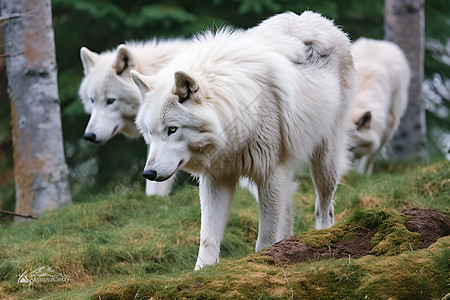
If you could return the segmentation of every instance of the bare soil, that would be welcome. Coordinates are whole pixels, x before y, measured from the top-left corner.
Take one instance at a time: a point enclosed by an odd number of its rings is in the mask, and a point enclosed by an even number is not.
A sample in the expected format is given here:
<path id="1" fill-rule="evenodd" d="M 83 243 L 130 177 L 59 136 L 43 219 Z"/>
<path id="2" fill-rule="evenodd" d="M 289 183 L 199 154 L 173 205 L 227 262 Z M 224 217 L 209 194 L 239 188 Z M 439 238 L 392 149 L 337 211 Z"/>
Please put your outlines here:
<path id="1" fill-rule="evenodd" d="M 377 233 L 377 228 L 372 229 L 364 228 L 353 239 L 339 242 L 322 248 L 315 248 L 307 244 L 300 242 L 296 236 L 291 237 L 280 242 L 272 246 L 264 255 L 271 256 L 276 262 L 283 263 L 292 263 L 333 258 L 337 259 L 346 257 L 357 258 L 368 255 L 372 248 L 371 243 L 372 238 Z M 410 231 L 419 233 L 421 243 L 420 248 L 426 248 L 440 238 L 450 234 L 450 219 L 434 210 L 428 209 L 408 208 L 401 213 L 412 217 L 405 222 L 406 228 Z"/>
<path id="2" fill-rule="evenodd" d="M 450 219 L 443 215 L 432 209 L 427 209 L 409 208 L 402 211 L 402 214 L 408 215 L 413 217 L 405 222 L 405 225 L 408 230 L 412 232 L 419 232 L 420 236 L 420 240 L 422 243 L 419 247 L 420 249 L 427 248 L 432 244 L 438 239 L 442 237 L 450 235 Z"/>

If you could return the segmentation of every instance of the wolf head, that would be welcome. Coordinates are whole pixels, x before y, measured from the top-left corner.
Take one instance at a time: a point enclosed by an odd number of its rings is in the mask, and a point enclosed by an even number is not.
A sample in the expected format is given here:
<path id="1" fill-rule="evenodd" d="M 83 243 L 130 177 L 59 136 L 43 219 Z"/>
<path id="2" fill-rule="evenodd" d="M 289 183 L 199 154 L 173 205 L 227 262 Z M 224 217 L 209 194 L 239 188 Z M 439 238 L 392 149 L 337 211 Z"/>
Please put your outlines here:
<path id="1" fill-rule="evenodd" d="M 358 159 L 367 154 L 372 152 L 373 144 L 373 133 L 371 129 L 372 115 L 370 111 L 359 111 L 357 110 L 352 112 L 352 120 L 354 125 L 351 130 L 350 137 L 351 137 L 350 144 L 350 150 L 353 155 L 353 159 Z"/>
<path id="2" fill-rule="evenodd" d="M 149 154 L 143 175 L 146 179 L 154 181 L 164 181 L 171 177 L 177 170 L 184 168 L 192 172 L 201 172 L 202 168 L 210 161 L 213 150 L 224 145 L 220 139 L 221 127 L 216 114 L 207 101 L 206 89 L 202 85 L 200 80 L 193 75 L 182 71 L 172 72 L 173 76 L 167 75 L 144 76 L 135 71 L 130 71 L 131 77 L 138 87 L 142 94 L 142 102 L 136 118 L 136 124 L 146 141 L 150 145 Z"/>
<path id="3" fill-rule="evenodd" d="M 79 94 L 85 109 L 91 116 L 84 134 L 85 139 L 97 143 L 103 143 L 107 141 L 119 132 L 121 132 L 132 137 L 137 137 L 139 134 L 134 124 L 134 120 L 139 103 L 140 94 L 139 90 L 130 78 L 129 73 L 129 69 L 139 69 L 139 65 L 137 60 L 125 45 L 120 45 L 116 50 L 99 54 L 91 51 L 84 47 L 81 48 L 80 55 L 85 75 L 80 86 Z"/>

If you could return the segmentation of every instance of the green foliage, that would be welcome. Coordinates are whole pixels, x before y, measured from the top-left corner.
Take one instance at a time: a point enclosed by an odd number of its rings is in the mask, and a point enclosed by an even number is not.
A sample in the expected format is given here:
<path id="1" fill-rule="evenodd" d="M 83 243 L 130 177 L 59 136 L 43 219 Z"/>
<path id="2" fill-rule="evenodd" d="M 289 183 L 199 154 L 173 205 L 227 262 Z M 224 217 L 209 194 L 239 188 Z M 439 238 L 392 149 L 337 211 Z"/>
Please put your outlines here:
<path id="1" fill-rule="evenodd" d="M 431 154 L 435 155 L 444 149 L 444 153 L 449 151 L 448 142 L 450 138 L 448 134 L 450 130 L 450 95 L 448 91 L 450 90 L 450 66 L 449 62 L 450 54 L 450 38 L 450 28 L 449 23 L 450 7 L 446 0 L 433 0 L 431 1 L 425 1 L 425 33 L 426 37 L 425 56 L 425 75 L 426 81 L 424 85 L 424 92 L 427 126 L 428 130 L 427 132 Z"/>

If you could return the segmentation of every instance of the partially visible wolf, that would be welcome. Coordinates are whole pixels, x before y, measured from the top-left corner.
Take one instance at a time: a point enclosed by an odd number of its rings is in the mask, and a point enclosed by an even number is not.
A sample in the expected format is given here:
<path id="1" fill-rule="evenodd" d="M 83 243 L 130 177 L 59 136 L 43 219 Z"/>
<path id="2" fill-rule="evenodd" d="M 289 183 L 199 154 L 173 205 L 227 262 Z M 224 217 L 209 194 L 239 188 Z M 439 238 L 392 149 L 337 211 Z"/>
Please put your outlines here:
<path id="1" fill-rule="evenodd" d="M 144 96 L 135 121 L 150 147 L 149 155 L 143 174 L 148 180 L 165 181 L 182 168 L 199 177 L 201 213 L 200 247 L 195 269 L 218 262 L 221 243 L 237 181 L 240 176 L 249 177 L 258 186 L 259 202 L 259 232 L 255 251 L 263 249 L 292 234 L 293 218 L 291 208 L 291 197 L 296 188 L 292 178 L 294 167 L 299 163 L 309 165 L 317 193 L 316 206 L 316 229 L 331 227 L 334 221 L 333 195 L 341 175 L 348 168 L 347 151 L 347 134 L 349 126 L 349 110 L 352 104 L 355 75 L 350 48 L 350 42 L 346 35 L 328 20 L 315 13 L 306 12 L 299 16 L 293 13 L 286 13 L 272 17 L 252 30 L 243 31 L 224 28 L 215 33 L 207 32 L 196 37 L 194 44 L 176 57 L 169 65 L 154 76 L 145 76 L 131 70 L 131 76 Z"/>
<path id="2" fill-rule="evenodd" d="M 80 55 L 84 70 L 84 77 L 79 89 L 79 94 L 85 109 L 91 116 L 84 134 L 86 140 L 96 143 L 104 143 L 120 132 L 130 137 L 140 137 L 139 133 L 134 122 L 140 101 L 140 94 L 139 90 L 130 78 L 129 71 L 133 69 L 146 74 L 154 74 L 171 60 L 177 52 L 189 43 L 184 40 L 175 39 L 163 41 L 152 40 L 147 42 L 130 42 L 119 46 L 115 49 L 98 54 L 82 47 L 80 51 Z M 153 194 L 166 195 L 170 192 L 172 181 L 158 183 L 146 181 L 146 193 L 149 195 Z"/>
<path id="3" fill-rule="evenodd" d="M 408 91 L 410 80 L 410 72 L 407 60 L 401 49 L 393 43 L 386 41 L 380 41 L 361 38 L 354 43 L 351 50 L 354 60 L 355 67 L 359 75 L 359 84 L 351 117 L 356 127 L 353 133 L 351 148 L 355 159 L 359 159 L 358 171 L 368 175 L 372 173 L 374 157 L 380 150 L 392 137 L 397 129 L 408 102 Z"/>

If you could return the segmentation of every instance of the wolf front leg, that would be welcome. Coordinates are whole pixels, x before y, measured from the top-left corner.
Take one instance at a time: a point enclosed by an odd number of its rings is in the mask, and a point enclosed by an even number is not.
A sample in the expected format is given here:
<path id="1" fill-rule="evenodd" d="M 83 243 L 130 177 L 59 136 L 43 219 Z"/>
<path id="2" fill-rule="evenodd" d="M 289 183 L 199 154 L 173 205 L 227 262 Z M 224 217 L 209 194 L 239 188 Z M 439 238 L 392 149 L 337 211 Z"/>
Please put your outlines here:
<path id="1" fill-rule="evenodd" d="M 198 258 L 194 270 L 198 270 L 207 265 L 212 265 L 219 262 L 220 245 L 223 237 L 223 233 L 229 216 L 230 207 L 233 199 L 237 180 L 236 178 L 214 178 L 204 175 L 200 177 L 199 187 L 200 193 L 201 217 L 200 244 Z"/>
<path id="2" fill-rule="evenodd" d="M 376 153 L 370 153 L 360 158 L 358 165 L 358 169 L 357 169 L 359 173 L 364 174 L 370 176 L 372 172 L 373 168 L 373 163 Z"/>
<path id="3" fill-rule="evenodd" d="M 259 228 L 257 241 L 255 250 L 260 251 L 293 234 L 293 216 L 291 206 L 291 199 L 296 186 L 292 179 L 292 169 L 288 167 L 284 166 L 278 168 L 258 186 L 259 196 Z"/>

